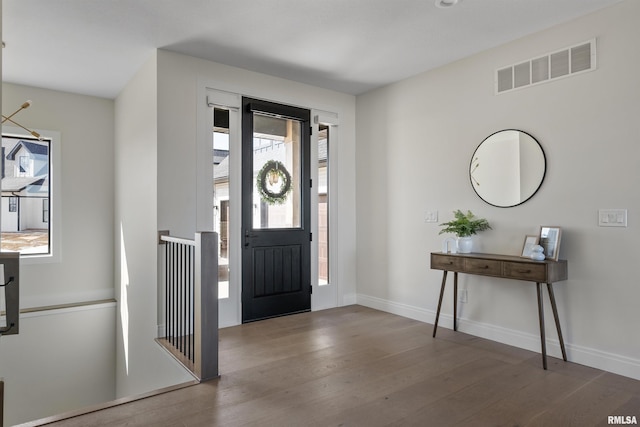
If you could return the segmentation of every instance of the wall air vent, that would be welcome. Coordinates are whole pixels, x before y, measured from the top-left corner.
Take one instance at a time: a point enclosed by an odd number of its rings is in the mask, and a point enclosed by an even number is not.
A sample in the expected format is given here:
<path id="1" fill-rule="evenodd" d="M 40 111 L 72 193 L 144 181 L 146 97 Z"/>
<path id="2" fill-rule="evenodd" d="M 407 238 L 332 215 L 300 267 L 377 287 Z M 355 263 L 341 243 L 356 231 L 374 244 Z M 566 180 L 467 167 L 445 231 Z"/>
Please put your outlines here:
<path id="1" fill-rule="evenodd" d="M 495 90 L 497 94 L 570 76 L 585 72 L 596 70 L 596 40 L 594 39 L 570 47 L 499 69 L 495 73 Z"/>

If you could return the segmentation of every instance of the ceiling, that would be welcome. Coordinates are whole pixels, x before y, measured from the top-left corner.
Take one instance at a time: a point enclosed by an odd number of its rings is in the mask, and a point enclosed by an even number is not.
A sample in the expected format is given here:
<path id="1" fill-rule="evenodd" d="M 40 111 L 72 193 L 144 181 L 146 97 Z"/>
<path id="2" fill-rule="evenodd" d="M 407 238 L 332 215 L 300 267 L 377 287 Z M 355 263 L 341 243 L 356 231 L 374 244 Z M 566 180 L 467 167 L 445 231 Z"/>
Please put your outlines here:
<path id="1" fill-rule="evenodd" d="M 154 50 L 160 48 L 262 73 L 351 94 L 358 94 L 446 64 L 616 3 L 622 0 L 460 0 L 457 5 L 447 8 L 436 7 L 433 0 L 2 0 L 3 79 L 8 82 L 109 98 L 114 98 Z"/>

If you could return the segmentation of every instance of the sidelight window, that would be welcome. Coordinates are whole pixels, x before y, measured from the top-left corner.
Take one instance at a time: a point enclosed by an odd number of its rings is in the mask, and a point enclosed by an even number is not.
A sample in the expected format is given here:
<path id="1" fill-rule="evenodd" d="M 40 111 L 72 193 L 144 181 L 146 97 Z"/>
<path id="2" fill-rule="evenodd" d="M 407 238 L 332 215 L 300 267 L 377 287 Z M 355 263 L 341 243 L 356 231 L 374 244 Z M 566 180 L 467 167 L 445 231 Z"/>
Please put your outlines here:
<path id="1" fill-rule="evenodd" d="M 219 237 L 218 246 L 218 267 L 219 289 L 219 299 L 229 298 L 229 243 L 230 217 L 229 213 L 230 205 L 230 185 L 230 168 L 229 115 L 229 111 L 215 107 L 214 113 L 213 148 L 213 171 L 214 179 L 213 226 Z"/>
<path id="2" fill-rule="evenodd" d="M 318 284 L 321 286 L 329 283 L 329 137 L 330 127 L 321 125 L 319 129 L 318 144 L 318 277 Z"/>

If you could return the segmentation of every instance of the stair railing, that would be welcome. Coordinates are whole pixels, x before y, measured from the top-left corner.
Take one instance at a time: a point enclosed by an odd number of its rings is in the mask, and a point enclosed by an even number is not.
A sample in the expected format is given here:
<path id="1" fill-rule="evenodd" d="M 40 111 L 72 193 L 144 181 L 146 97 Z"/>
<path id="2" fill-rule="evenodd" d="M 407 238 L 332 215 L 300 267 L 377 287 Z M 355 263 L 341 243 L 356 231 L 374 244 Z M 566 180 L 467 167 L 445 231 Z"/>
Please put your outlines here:
<path id="1" fill-rule="evenodd" d="M 4 427 L 4 383 L 3 379 L 0 379 L 0 427 Z"/>
<path id="2" fill-rule="evenodd" d="M 159 337 L 157 341 L 167 350 L 199 380 L 203 381 L 218 377 L 218 255 L 217 251 L 218 235 L 214 232 L 197 232 L 193 240 L 170 236 L 168 231 L 160 231 L 159 236 L 160 263 L 161 267 L 158 307 L 163 313 L 162 317 L 163 324 L 159 325 Z"/>

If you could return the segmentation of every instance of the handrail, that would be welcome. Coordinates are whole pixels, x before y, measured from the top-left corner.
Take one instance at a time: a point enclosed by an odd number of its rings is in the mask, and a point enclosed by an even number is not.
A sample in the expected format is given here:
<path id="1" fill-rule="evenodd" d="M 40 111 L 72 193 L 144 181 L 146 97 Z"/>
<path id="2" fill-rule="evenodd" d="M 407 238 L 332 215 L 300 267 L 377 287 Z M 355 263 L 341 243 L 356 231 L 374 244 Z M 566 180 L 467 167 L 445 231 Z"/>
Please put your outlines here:
<path id="1" fill-rule="evenodd" d="M 4 382 L 1 378 L 0 381 L 0 427 L 3 427 L 4 423 Z"/>
<path id="2" fill-rule="evenodd" d="M 161 243 L 164 242 L 170 242 L 188 245 L 193 246 L 195 246 L 195 240 L 193 240 L 182 238 L 166 235 L 160 235 L 160 239 Z"/>
<path id="3" fill-rule="evenodd" d="M 167 350 L 199 380 L 206 380 L 218 377 L 218 256 L 217 252 L 218 236 L 216 232 L 200 232 L 195 234 L 194 240 L 180 238 L 172 236 L 166 231 L 160 231 L 158 241 L 160 246 L 162 267 L 160 273 L 161 282 L 158 305 L 164 311 L 161 317 L 165 323 L 159 326 L 159 337 L 156 341 Z"/>

